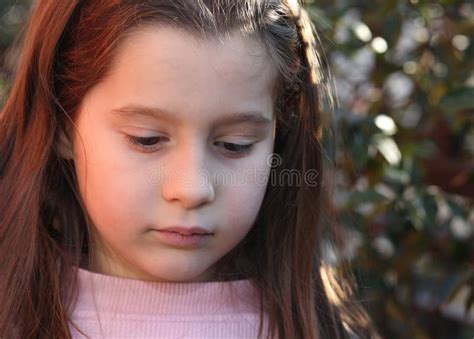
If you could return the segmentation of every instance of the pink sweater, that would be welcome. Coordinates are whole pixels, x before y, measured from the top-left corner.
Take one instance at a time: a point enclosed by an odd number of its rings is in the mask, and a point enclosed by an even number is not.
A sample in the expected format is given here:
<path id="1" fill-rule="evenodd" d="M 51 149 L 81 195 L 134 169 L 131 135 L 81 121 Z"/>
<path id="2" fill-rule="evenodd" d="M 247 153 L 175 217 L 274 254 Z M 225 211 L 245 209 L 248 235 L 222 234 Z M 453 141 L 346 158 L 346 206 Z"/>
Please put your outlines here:
<path id="1" fill-rule="evenodd" d="M 80 268 L 78 272 L 79 286 L 79 298 L 72 314 L 72 320 L 89 338 L 256 338 L 260 319 L 257 304 L 257 293 L 248 280 L 227 282 L 187 283 L 171 283 L 149 282 L 115 277 L 94 273 Z M 72 338 L 86 338 L 71 325 Z M 265 315 L 263 333 L 265 337 L 267 327 L 267 320 Z"/>

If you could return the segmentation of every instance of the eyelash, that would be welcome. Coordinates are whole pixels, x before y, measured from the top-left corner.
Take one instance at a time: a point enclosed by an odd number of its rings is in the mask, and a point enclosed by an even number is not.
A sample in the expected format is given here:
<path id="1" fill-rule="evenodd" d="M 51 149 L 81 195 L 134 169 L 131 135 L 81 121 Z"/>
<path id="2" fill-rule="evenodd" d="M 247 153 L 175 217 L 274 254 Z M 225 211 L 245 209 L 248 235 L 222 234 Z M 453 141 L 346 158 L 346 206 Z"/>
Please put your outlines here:
<path id="1" fill-rule="evenodd" d="M 167 139 L 164 137 L 159 136 L 151 137 L 141 137 L 126 135 L 127 142 L 132 146 L 142 152 L 149 153 L 155 151 L 156 144 L 159 143 L 160 139 Z M 233 148 L 238 150 L 232 150 L 226 149 L 228 156 L 232 158 L 242 157 L 247 155 L 252 152 L 254 147 L 255 143 L 245 145 L 219 141 L 215 143 L 222 146 L 227 145 Z M 155 139 L 159 139 L 158 140 L 151 145 L 143 144 Z"/>

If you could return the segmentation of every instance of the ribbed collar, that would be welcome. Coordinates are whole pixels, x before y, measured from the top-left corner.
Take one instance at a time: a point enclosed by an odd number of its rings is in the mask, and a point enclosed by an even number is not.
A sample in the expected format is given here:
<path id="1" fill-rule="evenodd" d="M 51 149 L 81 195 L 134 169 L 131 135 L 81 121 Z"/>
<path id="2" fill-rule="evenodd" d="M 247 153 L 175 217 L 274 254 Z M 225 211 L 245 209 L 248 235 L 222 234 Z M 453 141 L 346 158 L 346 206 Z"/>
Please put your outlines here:
<path id="1" fill-rule="evenodd" d="M 258 313 L 258 295 L 250 280 L 241 280 L 225 282 L 168 283 L 164 282 L 150 282 L 111 276 L 91 272 L 84 269 L 78 268 L 79 297 L 74 312 L 90 312 L 143 315 L 172 315 L 221 314 L 243 312 Z"/>

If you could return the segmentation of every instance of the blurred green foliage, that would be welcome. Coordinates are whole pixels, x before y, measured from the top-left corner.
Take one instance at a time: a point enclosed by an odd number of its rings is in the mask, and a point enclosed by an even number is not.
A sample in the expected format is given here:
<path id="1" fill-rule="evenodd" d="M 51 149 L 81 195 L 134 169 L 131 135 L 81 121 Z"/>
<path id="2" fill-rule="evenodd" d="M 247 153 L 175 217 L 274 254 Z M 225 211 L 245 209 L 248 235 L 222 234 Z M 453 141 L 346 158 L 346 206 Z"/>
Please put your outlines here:
<path id="1" fill-rule="evenodd" d="M 471 0 L 413 1 L 324 0 L 307 2 L 310 15 L 319 31 L 332 69 L 339 100 L 337 116 L 340 145 L 336 163 L 339 169 L 337 176 L 337 203 L 348 235 L 345 241 L 347 255 L 358 283 L 360 295 L 384 338 L 474 338 L 474 332 L 474 86 L 474 5 Z M 1 0 L 0 5 L 0 63 L 9 67 L 0 68 L 0 98 L 7 92 L 12 66 L 5 53 L 24 17 L 29 0 Z"/>
<path id="2" fill-rule="evenodd" d="M 338 0 L 333 1 L 307 1 L 312 19 L 322 33 L 322 42 L 326 48 L 340 102 L 337 112 L 340 145 L 336 164 L 340 170 L 337 177 L 338 190 L 337 203 L 348 233 L 345 243 L 362 299 L 384 338 L 474 338 L 474 42 L 474 3 L 470 1 L 388 1 Z"/>
<path id="3" fill-rule="evenodd" d="M 28 0 L 1 0 L 0 5 L 0 105 L 2 104 L 8 91 L 12 70 L 14 66 L 12 61 L 8 60 L 6 52 L 17 34 L 21 25 L 25 19 L 25 15 L 29 7 L 30 1 Z M 11 53 L 11 57 L 13 58 L 14 53 Z"/>

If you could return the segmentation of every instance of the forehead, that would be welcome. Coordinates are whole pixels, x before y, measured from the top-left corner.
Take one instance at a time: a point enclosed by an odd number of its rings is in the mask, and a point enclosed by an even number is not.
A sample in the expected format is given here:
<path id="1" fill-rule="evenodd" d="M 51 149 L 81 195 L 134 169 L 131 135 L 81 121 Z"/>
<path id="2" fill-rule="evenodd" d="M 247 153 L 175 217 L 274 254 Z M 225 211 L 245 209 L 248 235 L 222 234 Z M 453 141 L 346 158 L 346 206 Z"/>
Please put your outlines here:
<path id="1" fill-rule="evenodd" d="M 130 57 L 138 60 L 148 56 L 162 62 L 182 66 L 192 66 L 208 64 L 212 65 L 215 71 L 223 75 L 247 77 L 249 80 L 266 74 L 269 76 L 274 74 L 271 59 L 264 46 L 255 36 L 245 35 L 236 30 L 219 36 L 202 36 L 198 33 L 194 33 L 180 28 L 157 24 L 146 26 L 133 30 L 127 34 L 117 53 L 117 61 L 130 62 Z M 183 71 L 190 71 L 186 67 Z"/>
<path id="2" fill-rule="evenodd" d="M 209 114 L 218 114 L 224 111 L 263 111 L 273 119 L 273 103 L 272 92 L 275 76 L 275 70 L 263 45 L 257 40 L 237 33 L 211 40 L 202 38 L 182 30 L 166 26 L 152 26 L 138 29 L 127 35 L 118 49 L 109 74 L 98 86 L 97 90 L 109 98 L 109 102 L 103 102 L 110 109 L 137 104 L 144 106 L 159 107 L 164 110 L 189 116 L 205 118 Z"/>

